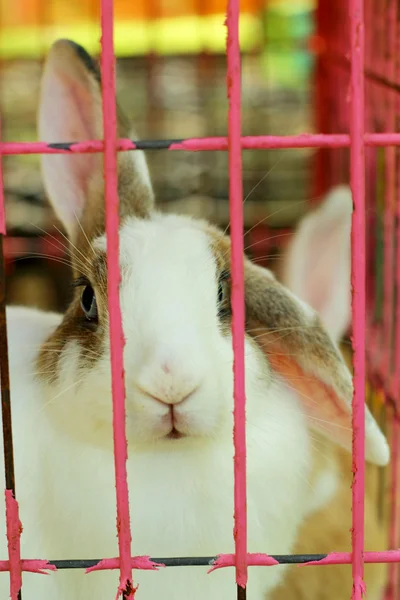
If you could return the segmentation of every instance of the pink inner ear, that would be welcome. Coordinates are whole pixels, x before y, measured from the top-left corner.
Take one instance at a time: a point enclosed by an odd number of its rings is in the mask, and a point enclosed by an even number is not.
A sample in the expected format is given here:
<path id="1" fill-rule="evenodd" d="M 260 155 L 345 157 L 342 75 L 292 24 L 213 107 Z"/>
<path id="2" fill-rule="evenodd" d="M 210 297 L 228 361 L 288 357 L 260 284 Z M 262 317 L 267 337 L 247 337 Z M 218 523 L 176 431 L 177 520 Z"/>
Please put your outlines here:
<path id="1" fill-rule="evenodd" d="M 102 137 L 101 115 L 95 90 L 91 90 L 91 81 L 80 73 L 78 68 L 75 78 L 68 70 L 60 71 L 49 64 L 43 81 L 41 105 L 39 115 L 39 132 L 42 140 L 51 143 L 85 141 Z M 87 195 L 88 185 L 94 173 L 101 173 L 102 156 L 97 154 L 76 154 L 72 153 L 57 155 L 43 155 L 42 160 L 44 179 L 47 191 L 57 214 L 71 236 L 83 211 Z"/>
<path id="2" fill-rule="evenodd" d="M 300 281 L 304 282 L 303 292 L 298 295 L 309 304 L 321 315 L 330 303 L 330 298 L 334 296 L 336 286 L 343 283 L 337 280 L 343 269 L 343 261 L 341 249 L 341 244 L 346 243 L 346 240 L 341 240 L 342 230 L 337 228 L 332 231 L 327 231 L 325 227 L 321 232 L 314 232 L 309 241 L 309 247 L 304 250 L 304 257 L 302 267 L 302 273 Z"/>
<path id="3" fill-rule="evenodd" d="M 341 400 L 333 389 L 311 373 L 306 373 L 294 359 L 284 354 L 282 348 L 275 346 L 268 346 L 268 358 L 272 367 L 298 395 L 304 408 L 306 414 L 309 418 L 309 426 L 318 430 L 337 443 L 349 449 L 351 448 L 352 437 L 350 408 Z"/>
<path id="4" fill-rule="evenodd" d="M 53 137 L 58 139 L 53 141 L 63 141 L 67 142 L 86 141 L 97 139 L 101 132 L 96 131 L 96 109 L 91 90 L 80 82 L 76 82 L 67 77 L 59 78 L 59 86 L 54 86 L 53 91 L 58 89 L 54 110 L 64 115 L 65 119 L 60 119 L 59 114 L 55 115 L 49 127 L 53 126 Z M 81 155 L 65 155 L 66 163 L 70 165 L 69 169 L 75 185 L 85 196 L 89 179 L 99 162 L 99 157 L 95 154 L 88 153 Z"/>

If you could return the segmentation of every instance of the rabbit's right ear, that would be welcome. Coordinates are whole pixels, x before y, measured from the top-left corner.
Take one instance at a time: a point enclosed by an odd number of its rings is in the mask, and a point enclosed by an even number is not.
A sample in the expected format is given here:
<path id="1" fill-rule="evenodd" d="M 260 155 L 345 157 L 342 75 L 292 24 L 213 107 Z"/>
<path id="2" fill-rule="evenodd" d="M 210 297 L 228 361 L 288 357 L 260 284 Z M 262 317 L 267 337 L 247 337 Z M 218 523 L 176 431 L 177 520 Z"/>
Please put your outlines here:
<path id="1" fill-rule="evenodd" d="M 68 40 L 59 40 L 51 48 L 45 64 L 42 80 L 38 120 L 39 140 L 52 144 L 103 139 L 102 105 L 100 75 L 95 63 L 82 47 Z M 42 165 L 45 187 L 57 215 L 64 225 L 71 239 L 76 237 L 83 221 L 85 226 L 85 231 L 89 236 L 104 233 L 103 153 L 76 154 L 72 152 L 56 155 L 42 154 Z M 153 194 L 146 162 L 142 151 L 118 153 L 119 194 L 121 214 L 130 213 L 146 217 L 153 207 Z M 126 120 L 118 109 L 117 136 L 129 137 L 130 131 Z"/>
<path id="2" fill-rule="evenodd" d="M 282 283 L 297 296 L 315 309 L 320 316 L 327 330 L 335 341 L 339 341 L 350 325 L 351 317 L 351 231 L 352 197 L 350 187 L 342 185 L 332 189 L 317 208 L 305 216 L 300 223 L 290 243 L 283 260 L 282 275 Z"/>
<path id="3" fill-rule="evenodd" d="M 351 451 L 352 443 L 352 406 L 353 388 L 351 376 L 337 347 L 322 325 L 319 316 L 308 306 L 275 280 L 270 272 L 246 260 L 245 265 L 246 330 L 266 356 L 273 371 L 286 381 L 292 391 L 296 393 L 305 413 L 310 420 L 310 426 L 319 431 L 337 444 Z M 365 406 L 365 447 L 366 457 L 370 462 L 383 466 L 387 464 L 389 459 L 389 448 L 384 436 L 368 408 Z"/>

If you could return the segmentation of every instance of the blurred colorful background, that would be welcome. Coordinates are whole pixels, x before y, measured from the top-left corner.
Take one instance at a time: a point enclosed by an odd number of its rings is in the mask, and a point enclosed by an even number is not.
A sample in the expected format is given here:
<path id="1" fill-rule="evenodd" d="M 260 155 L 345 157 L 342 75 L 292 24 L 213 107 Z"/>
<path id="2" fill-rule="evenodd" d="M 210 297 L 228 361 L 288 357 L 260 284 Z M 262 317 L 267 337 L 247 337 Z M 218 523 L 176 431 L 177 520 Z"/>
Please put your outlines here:
<path id="1" fill-rule="evenodd" d="M 225 0 L 138 0 L 134 2 L 127 0 L 114 0 L 115 24 L 115 49 L 118 57 L 144 55 L 153 51 L 162 55 L 197 53 L 205 51 L 223 53 L 225 48 L 225 31 L 223 25 L 226 4 Z M 26 57 L 40 57 L 56 37 L 74 37 L 92 52 L 98 50 L 100 29 L 99 24 L 100 17 L 99 2 L 92 0 L 72 1 L 58 0 L 21 0 L 12 4 L 6 0 L 1 0 L 1 12 L 2 34 L 0 42 L 1 56 L 5 58 Z M 241 0 L 241 45 L 244 52 L 259 50 L 267 33 L 270 43 L 278 40 L 287 42 L 299 40 L 307 34 L 312 21 L 310 15 L 316 3 L 312 0 Z"/>
<path id="2" fill-rule="evenodd" d="M 115 46 L 117 58 L 117 83 L 120 105 L 131 118 L 141 138 L 152 139 L 227 135 L 227 105 L 225 81 L 226 0 L 115 0 Z M 240 32 L 242 52 L 243 134 L 295 134 L 314 129 L 310 92 L 313 80 L 315 2 L 311 0 L 241 0 Z M 96 0 L 0 0 L 0 107 L 3 141 L 36 141 L 36 116 L 42 60 L 52 42 L 59 37 L 68 37 L 83 45 L 96 56 L 100 49 L 100 3 Z M 48 235 L 60 238 L 42 186 L 39 156 L 9 156 L 3 159 L 9 237 L 7 241 L 8 301 L 35 304 L 43 307 L 61 309 L 68 300 L 69 267 L 60 264 L 66 250 Z M 306 209 L 311 192 L 311 168 L 315 150 L 247 151 L 243 153 L 245 207 L 245 225 L 260 261 L 278 258 L 277 244 L 270 239 L 285 241 L 285 235 Z M 162 210 L 184 212 L 205 217 L 224 227 L 229 227 L 227 154 L 220 152 L 188 153 L 148 151 L 147 155 L 159 204 Z"/>

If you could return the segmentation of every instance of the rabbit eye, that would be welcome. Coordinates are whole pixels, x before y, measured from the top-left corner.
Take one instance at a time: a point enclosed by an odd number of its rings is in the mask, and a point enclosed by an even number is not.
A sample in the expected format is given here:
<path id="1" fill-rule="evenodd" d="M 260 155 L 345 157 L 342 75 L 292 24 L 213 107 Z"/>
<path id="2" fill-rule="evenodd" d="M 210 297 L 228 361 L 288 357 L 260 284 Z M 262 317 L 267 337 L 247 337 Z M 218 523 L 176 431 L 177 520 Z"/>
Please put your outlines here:
<path id="1" fill-rule="evenodd" d="M 224 301 L 226 298 L 226 282 L 224 282 L 220 281 L 218 285 L 218 303 L 221 305 Z"/>
<path id="2" fill-rule="evenodd" d="M 90 285 L 86 285 L 83 290 L 81 297 L 81 307 L 84 312 L 87 319 L 91 321 L 97 320 L 98 316 L 97 305 L 95 293 L 93 289 Z"/>
<path id="3" fill-rule="evenodd" d="M 217 295 L 219 315 L 226 315 L 229 311 L 229 273 L 225 271 L 219 276 L 218 286 L 218 290 Z"/>

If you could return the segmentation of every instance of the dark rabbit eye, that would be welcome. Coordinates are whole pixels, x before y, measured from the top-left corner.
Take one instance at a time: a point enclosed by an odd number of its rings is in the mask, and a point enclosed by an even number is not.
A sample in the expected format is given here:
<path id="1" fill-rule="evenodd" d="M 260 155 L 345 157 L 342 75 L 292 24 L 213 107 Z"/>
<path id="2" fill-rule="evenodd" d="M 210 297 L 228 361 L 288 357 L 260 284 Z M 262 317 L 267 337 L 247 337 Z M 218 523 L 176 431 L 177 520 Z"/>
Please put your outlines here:
<path id="1" fill-rule="evenodd" d="M 220 281 L 219 280 L 218 289 L 218 303 L 222 305 L 225 300 L 227 295 L 227 289 L 226 282 Z"/>
<path id="2" fill-rule="evenodd" d="M 87 319 L 91 321 L 97 320 L 98 316 L 97 306 L 95 293 L 93 289 L 90 285 L 86 285 L 83 290 L 81 297 L 81 307 L 84 312 Z"/>
<path id="3" fill-rule="evenodd" d="M 218 301 L 218 309 L 220 316 L 229 313 L 229 302 L 230 298 L 229 293 L 229 273 L 225 271 L 221 273 L 219 278 L 218 285 L 217 299 Z"/>

